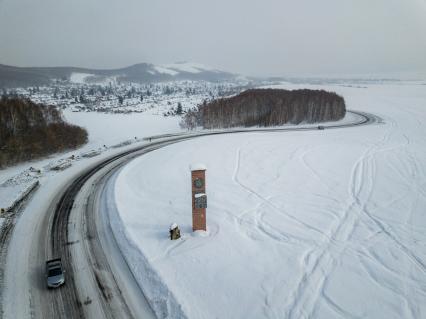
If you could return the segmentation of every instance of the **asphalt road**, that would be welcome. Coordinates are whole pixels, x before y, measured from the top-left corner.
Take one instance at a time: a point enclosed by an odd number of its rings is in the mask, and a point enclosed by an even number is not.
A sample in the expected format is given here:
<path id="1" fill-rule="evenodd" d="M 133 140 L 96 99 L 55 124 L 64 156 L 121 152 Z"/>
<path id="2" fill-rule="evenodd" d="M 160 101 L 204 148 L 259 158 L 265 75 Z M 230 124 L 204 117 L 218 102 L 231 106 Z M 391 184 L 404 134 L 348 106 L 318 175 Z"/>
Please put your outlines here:
<path id="1" fill-rule="evenodd" d="M 137 285 L 109 229 L 109 223 L 101 213 L 99 200 L 101 191 L 110 175 L 130 160 L 136 157 L 184 139 L 179 137 L 179 140 L 159 142 L 115 156 L 88 170 L 70 184 L 52 212 L 53 217 L 52 224 L 47 240 L 50 244 L 45 258 L 62 258 L 66 271 L 66 285 L 54 291 L 55 297 L 50 303 L 54 307 L 49 307 L 47 315 L 43 313 L 43 318 L 142 318 L 155 318 L 141 290 Z M 132 293 L 127 293 L 130 288 Z"/>
<path id="2" fill-rule="evenodd" d="M 226 130 L 189 134 L 178 134 L 150 138 L 150 143 L 114 156 L 88 168 L 75 178 L 63 185 L 59 185 L 56 192 L 41 218 L 35 224 L 31 239 L 30 252 L 17 254 L 14 259 L 20 261 L 21 268 L 17 267 L 17 274 L 13 274 L 19 288 L 13 289 L 14 295 L 8 297 L 8 291 L 2 284 L 2 312 L 5 318 L 13 318 L 13 312 L 18 313 L 19 303 L 11 305 L 4 304 L 7 300 L 11 300 L 19 295 L 19 289 L 29 290 L 29 309 L 22 311 L 23 317 L 36 318 L 156 318 L 140 288 L 136 283 L 131 272 L 114 239 L 107 217 L 103 212 L 101 198 L 108 180 L 118 169 L 134 158 L 168 145 L 190 139 L 209 135 L 254 132 L 274 132 L 318 130 L 318 126 L 309 128 L 285 128 L 242 130 Z M 51 290 L 46 289 L 43 265 L 47 259 L 61 257 L 66 271 L 66 284 L 59 289 Z M 361 116 L 357 123 L 324 126 L 325 130 L 366 125 L 383 121 L 378 117 L 368 113 L 352 112 Z M 26 268 L 29 274 L 20 276 L 18 272 Z M 12 236 L 9 244 L 14 244 Z M 14 252 L 9 251 L 8 256 Z M 14 318 L 20 318 L 19 314 Z"/>

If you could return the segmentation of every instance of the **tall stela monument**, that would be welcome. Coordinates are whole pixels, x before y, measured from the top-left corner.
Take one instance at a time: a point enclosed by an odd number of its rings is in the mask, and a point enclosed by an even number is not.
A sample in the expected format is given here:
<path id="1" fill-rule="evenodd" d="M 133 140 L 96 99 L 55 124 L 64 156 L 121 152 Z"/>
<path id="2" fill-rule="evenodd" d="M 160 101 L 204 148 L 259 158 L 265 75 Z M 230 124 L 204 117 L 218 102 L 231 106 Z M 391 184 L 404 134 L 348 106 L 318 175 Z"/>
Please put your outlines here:
<path id="1" fill-rule="evenodd" d="M 205 179 L 206 167 L 201 164 L 195 164 L 191 166 L 191 173 L 192 195 L 192 213 L 193 231 L 201 230 L 206 231 L 206 210 L 207 206 L 206 183 L 206 177 Z"/>

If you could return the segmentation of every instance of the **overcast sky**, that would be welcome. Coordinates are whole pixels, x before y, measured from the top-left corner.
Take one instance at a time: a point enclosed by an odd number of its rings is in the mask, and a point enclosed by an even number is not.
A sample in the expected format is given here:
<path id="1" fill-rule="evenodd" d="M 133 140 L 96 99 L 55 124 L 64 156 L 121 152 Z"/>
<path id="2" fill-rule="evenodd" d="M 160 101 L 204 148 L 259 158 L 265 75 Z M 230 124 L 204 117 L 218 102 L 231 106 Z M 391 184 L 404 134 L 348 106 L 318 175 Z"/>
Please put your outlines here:
<path id="1" fill-rule="evenodd" d="M 0 63 L 21 66 L 78 66 L 100 68 L 114 68 L 142 62 L 159 63 L 169 63 L 179 61 L 193 61 L 230 71 L 251 75 L 280 75 L 369 74 L 426 71 L 426 0 L 207 0 L 0 0 Z"/>

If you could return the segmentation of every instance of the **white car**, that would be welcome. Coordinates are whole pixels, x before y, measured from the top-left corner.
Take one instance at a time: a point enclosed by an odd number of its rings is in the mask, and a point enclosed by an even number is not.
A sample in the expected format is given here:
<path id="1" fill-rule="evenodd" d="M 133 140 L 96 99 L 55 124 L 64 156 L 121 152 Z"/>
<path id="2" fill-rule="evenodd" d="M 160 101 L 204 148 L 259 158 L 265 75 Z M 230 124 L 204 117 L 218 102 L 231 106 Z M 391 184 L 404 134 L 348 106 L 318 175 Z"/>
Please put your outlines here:
<path id="1" fill-rule="evenodd" d="M 55 288 L 59 287 L 65 283 L 65 277 L 64 275 L 65 271 L 63 270 L 62 263 L 60 258 L 49 260 L 46 263 L 46 267 L 47 287 L 50 288 Z"/>

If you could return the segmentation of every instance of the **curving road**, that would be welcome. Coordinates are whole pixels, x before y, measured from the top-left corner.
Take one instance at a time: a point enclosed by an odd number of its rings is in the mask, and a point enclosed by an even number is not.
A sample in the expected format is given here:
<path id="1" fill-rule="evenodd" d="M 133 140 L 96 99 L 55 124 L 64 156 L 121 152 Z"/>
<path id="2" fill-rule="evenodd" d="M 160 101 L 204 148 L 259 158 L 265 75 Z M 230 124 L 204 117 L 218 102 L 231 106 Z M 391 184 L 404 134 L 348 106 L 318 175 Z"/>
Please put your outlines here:
<path id="1" fill-rule="evenodd" d="M 131 272 L 114 239 L 107 216 L 103 213 L 101 195 L 105 190 L 106 181 L 121 167 L 134 158 L 171 144 L 198 137 L 211 135 L 252 132 L 274 132 L 318 130 L 317 127 L 286 128 L 212 131 L 202 133 L 167 135 L 148 138 L 152 142 L 104 160 L 90 167 L 63 185 L 59 185 L 49 204 L 40 205 L 41 215 L 35 222 L 31 231 L 27 230 L 30 242 L 29 251 L 19 251 L 19 236 L 25 236 L 25 229 L 18 228 L 11 238 L 6 263 L 16 265 L 16 269 L 6 267 L 5 276 L 10 276 L 4 280 L 9 286 L 0 282 L 1 296 L 0 314 L 5 318 L 156 318 L 140 288 L 136 283 Z M 66 285 L 57 290 L 47 290 L 45 286 L 44 271 L 43 267 L 46 260 L 55 257 L 62 257 L 66 271 Z M 324 126 L 325 130 L 357 126 L 383 122 L 380 118 L 371 114 L 351 111 L 359 116 L 360 120 L 354 123 Z M 25 301 L 21 304 L 17 299 L 29 297 L 29 302 Z"/>

